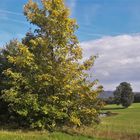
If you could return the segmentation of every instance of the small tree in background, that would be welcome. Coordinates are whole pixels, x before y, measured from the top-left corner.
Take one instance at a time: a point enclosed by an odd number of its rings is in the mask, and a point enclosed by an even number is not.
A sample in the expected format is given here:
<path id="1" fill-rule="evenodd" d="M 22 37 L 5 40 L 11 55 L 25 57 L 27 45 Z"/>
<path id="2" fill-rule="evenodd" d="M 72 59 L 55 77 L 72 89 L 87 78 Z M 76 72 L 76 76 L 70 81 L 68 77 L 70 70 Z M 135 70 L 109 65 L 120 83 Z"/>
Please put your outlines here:
<path id="1" fill-rule="evenodd" d="M 134 99 L 134 93 L 132 91 L 131 85 L 130 84 L 126 82 L 124 82 L 120 83 L 120 84 L 116 89 L 114 92 L 114 95 L 115 101 L 117 105 L 121 104 L 123 106 L 127 108 L 129 106 L 133 103 Z"/>
<path id="2" fill-rule="evenodd" d="M 65 125 L 74 126 L 89 125 L 99 121 L 99 111 L 102 106 L 102 104 L 98 98 L 98 94 L 102 91 L 102 86 L 97 86 L 97 80 L 91 82 L 88 80 L 88 75 L 85 71 L 89 70 L 93 65 L 96 56 L 93 56 L 82 64 L 80 63 L 82 59 L 82 50 L 74 33 L 77 28 L 76 20 L 69 18 L 69 10 L 65 6 L 63 0 L 41 0 L 42 4 L 41 9 L 36 3 L 31 0 L 24 7 L 24 14 L 29 22 L 37 27 L 33 33 L 28 33 L 21 43 L 17 41 L 15 42 L 11 42 L 1 52 L 1 61 L 5 60 L 1 64 L 1 71 L 2 75 L 0 80 L 1 84 L 1 97 L 8 106 L 9 113 L 20 126 L 25 126 L 34 128 L 47 129 L 51 130 L 54 128 Z"/>

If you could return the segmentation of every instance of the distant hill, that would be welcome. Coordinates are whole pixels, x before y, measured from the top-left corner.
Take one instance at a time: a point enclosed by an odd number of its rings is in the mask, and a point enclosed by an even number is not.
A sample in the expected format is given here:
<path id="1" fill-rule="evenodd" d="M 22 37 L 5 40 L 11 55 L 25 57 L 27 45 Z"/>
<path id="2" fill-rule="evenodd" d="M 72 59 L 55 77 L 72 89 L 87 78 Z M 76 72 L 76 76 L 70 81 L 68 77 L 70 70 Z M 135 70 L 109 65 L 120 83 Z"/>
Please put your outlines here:
<path id="1" fill-rule="evenodd" d="M 113 92 L 115 91 L 104 91 L 98 96 L 101 98 L 105 99 L 110 97 L 114 97 Z M 135 95 L 139 95 L 138 94 L 140 95 L 140 92 L 134 92 Z"/>
<path id="2" fill-rule="evenodd" d="M 101 98 L 106 99 L 104 98 L 114 97 L 113 92 L 114 91 L 104 91 L 98 96 Z"/>

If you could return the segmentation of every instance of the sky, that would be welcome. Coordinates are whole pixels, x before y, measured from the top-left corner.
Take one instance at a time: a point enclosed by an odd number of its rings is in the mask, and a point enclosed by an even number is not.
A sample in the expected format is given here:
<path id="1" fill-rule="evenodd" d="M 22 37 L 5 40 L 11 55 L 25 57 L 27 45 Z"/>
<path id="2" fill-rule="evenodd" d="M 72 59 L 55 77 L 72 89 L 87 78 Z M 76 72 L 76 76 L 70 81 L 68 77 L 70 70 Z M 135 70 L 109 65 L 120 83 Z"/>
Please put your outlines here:
<path id="1" fill-rule="evenodd" d="M 98 79 L 100 83 L 104 86 L 104 90 L 115 90 L 116 86 L 121 82 L 125 81 L 131 83 L 132 87 L 134 91 L 140 91 L 140 29 L 140 0 L 65 0 L 67 5 L 71 10 L 71 17 L 76 19 L 79 26 L 79 29 L 75 32 L 80 42 L 80 44 L 83 49 L 83 53 L 84 59 L 88 59 L 92 55 L 98 55 L 94 65 L 90 72 L 93 73 L 93 79 Z M 12 39 L 16 38 L 20 40 L 24 36 L 31 26 L 26 20 L 23 14 L 23 5 L 27 3 L 27 0 L 1 0 L 0 3 L 0 46 L 2 47 Z M 38 2 L 40 0 L 33 0 Z"/>

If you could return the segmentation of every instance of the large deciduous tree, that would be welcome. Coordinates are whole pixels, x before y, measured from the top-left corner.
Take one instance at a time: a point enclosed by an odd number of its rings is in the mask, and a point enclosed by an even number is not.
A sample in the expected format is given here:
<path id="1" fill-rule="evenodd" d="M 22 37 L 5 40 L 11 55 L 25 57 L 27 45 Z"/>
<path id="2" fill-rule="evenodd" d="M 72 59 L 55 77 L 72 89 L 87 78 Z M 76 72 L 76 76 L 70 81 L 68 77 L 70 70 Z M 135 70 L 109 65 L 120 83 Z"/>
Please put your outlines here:
<path id="1" fill-rule="evenodd" d="M 133 92 L 130 84 L 126 82 L 124 82 L 120 83 L 120 84 L 116 89 L 114 92 L 114 97 L 116 104 L 120 105 L 118 104 L 120 104 L 125 107 L 127 108 L 129 106 L 133 103 L 134 99 L 134 93 Z"/>
<path id="2" fill-rule="evenodd" d="M 99 121 L 99 111 L 102 105 L 100 101 L 97 97 L 102 90 L 102 86 L 97 86 L 97 80 L 91 81 L 88 80 L 88 75 L 86 71 L 92 67 L 96 57 L 94 56 L 82 63 L 82 51 L 77 38 L 74 33 L 77 28 L 77 25 L 75 20 L 69 17 L 70 12 L 64 4 L 63 0 L 41 0 L 42 6 L 38 6 L 34 1 L 30 0 L 24 7 L 24 13 L 28 21 L 36 27 L 33 33 L 28 33 L 21 43 L 17 41 L 11 42 L 1 52 L 1 61 L 4 59 L 4 63 L 1 62 L 1 66 L 2 77 L 0 81 L 1 83 L 1 94 L 2 98 L 8 105 L 9 114 L 11 115 L 18 124 L 35 128 L 42 128 L 51 129 L 63 125 L 74 125 L 78 126 L 83 125 L 89 125 Z"/>

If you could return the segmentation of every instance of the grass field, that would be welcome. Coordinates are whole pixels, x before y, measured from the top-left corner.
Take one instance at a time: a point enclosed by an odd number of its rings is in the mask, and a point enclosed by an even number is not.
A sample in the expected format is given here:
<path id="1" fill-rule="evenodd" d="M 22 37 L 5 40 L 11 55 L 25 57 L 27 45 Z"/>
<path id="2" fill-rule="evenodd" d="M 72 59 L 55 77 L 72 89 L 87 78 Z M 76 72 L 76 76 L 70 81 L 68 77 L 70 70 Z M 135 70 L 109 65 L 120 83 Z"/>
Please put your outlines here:
<path id="1" fill-rule="evenodd" d="M 77 135 L 74 136 L 63 133 L 57 132 L 49 134 L 45 132 L 22 132 L 18 131 L 14 132 L 2 131 L 0 131 L 0 140 L 104 140 L 102 139 L 93 138 L 89 138 L 85 136 L 77 136 L 79 135 L 75 136 Z"/>
<path id="2" fill-rule="evenodd" d="M 130 107 L 126 109 L 124 109 L 120 106 L 112 105 L 106 105 L 103 111 L 105 111 L 103 112 L 110 111 L 116 114 L 108 117 L 103 117 L 100 125 L 92 127 L 78 129 L 74 129 L 72 130 L 70 129 L 66 132 L 68 132 L 71 134 L 80 134 L 78 135 L 72 135 L 74 136 L 65 133 L 55 132 L 55 133 L 39 132 L 29 132 L 15 131 L 11 131 L 1 130 L 0 133 L 0 140 L 140 140 L 140 103 L 136 103 L 138 104 L 134 104 Z"/>
<path id="3" fill-rule="evenodd" d="M 104 108 L 106 109 L 117 114 L 117 115 L 112 116 L 103 118 L 103 121 L 101 125 L 99 126 L 102 130 L 107 129 L 113 131 L 128 133 L 135 133 L 140 134 L 140 103 L 136 103 L 138 104 L 133 104 L 133 105 L 126 109 L 124 109 L 120 106 L 114 105 L 109 105 Z"/>
<path id="4" fill-rule="evenodd" d="M 95 129 L 100 132 L 104 132 L 105 136 L 108 137 L 118 140 L 119 139 L 125 140 L 123 139 L 129 140 L 127 139 L 134 140 L 140 140 L 140 103 L 134 103 L 133 105 L 128 108 L 125 109 L 120 106 L 114 105 L 108 105 L 106 106 L 104 111 L 110 111 L 116 114 L 116 115 L 111 116 L 107 117 L 104 117 L 101 124 Z"/>
<path id="5" fill-rule="evenodd" d="M 84 129 L 76 130 L 73 131 L 84 135 L 93 136 L 99 138 L 97 137 L 103 138 L 115 140 L 140 140 L 140 103 L 136 103 L 138 104 L 134 104 L 128 108 L 125 109 L 120 106 L 114 105 L 109 105 L 105 106 L 105 107 L 103 111 L 104 112 L 110 111 L 116 115 L 109 116 L 107 117 L 103 117 L 102 120 L 101 124 L 93 128 L 90 128 L 88 127 Z"/>

